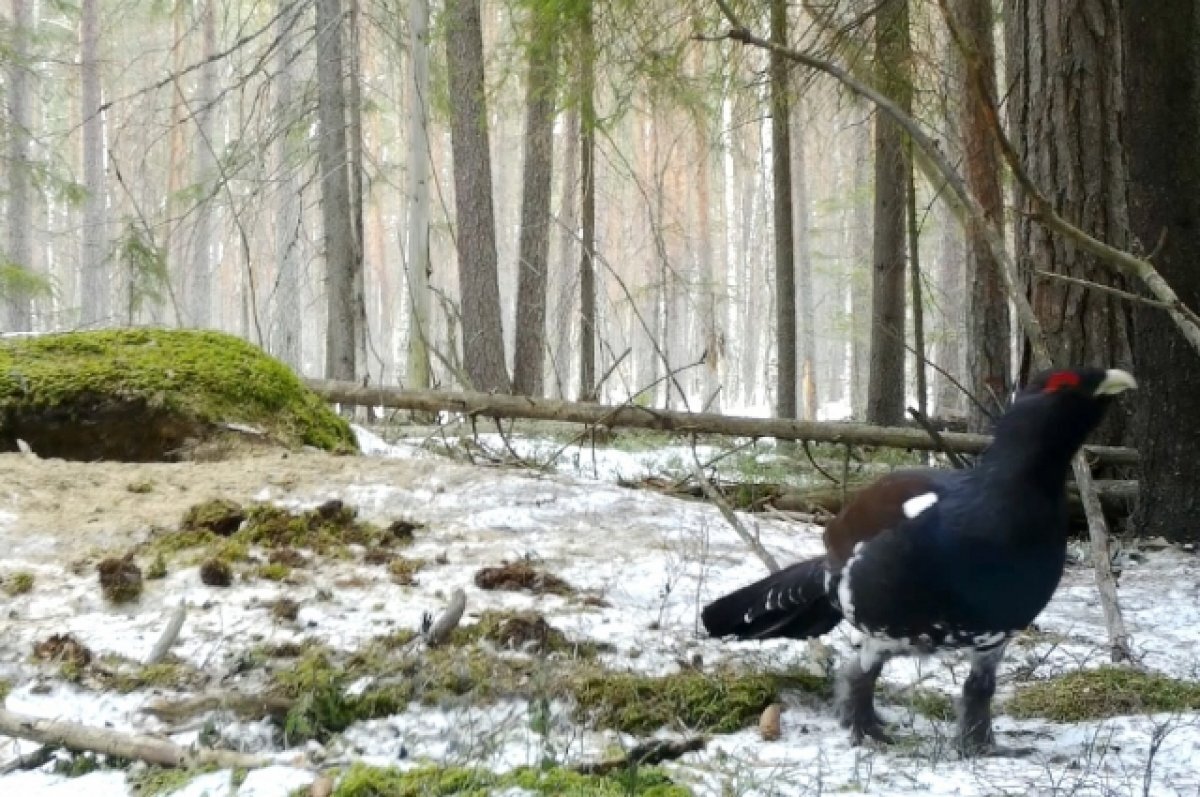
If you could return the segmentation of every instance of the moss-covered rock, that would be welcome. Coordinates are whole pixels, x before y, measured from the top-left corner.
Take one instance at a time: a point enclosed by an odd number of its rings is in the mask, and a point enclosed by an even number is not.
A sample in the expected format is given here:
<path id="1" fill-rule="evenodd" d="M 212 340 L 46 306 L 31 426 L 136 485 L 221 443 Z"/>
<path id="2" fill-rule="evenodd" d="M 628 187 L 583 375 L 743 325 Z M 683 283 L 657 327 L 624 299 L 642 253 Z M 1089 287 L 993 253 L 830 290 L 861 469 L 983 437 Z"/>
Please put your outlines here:
<path id="1" fill-rule="evenodd" d="M 178 458 L 194 443 L 219 439 L 232 433 L 225 424 L 243 424 L 262 430 L 266 440 L 287 446 L 308 445 L 340 453 L 358 450 L 351 429 L 286 366 L 244 340 L 219 332 L 141 328 L 68 333 L 0 340 L 0 448 L 16 451 L 16 439 L 24 439 L 39 455 L 86 460 L 154 461 Z"/>
<path id="2" fill-rule="evenodd" d="M 1018 718 L 1044 718 L 1059 722 L 1076 722 L 1124 715 L 1199 710 L 1200 706 L 1200 683 L 1176 679 L 1160 674 L 1113 666 L 1074 671 L 1058 677 L 1029 684 L 1020 688 L 1005 706 L 1006 713 Z"/>
<path id="3" fill-rule="evenodd" d="M 451 795 L 481 797 L 510 790 L 519 790 L 540 795 L 565 795 L 571 797 L 686 797 L 691 791 L 674 783 L 659 770 L 649 767 L 607 776 L 586 775 L 561 767 L 539 768 L 521 768 L 502 774 L 461 767 L 424 767 L 404 772 L 355 764 L 340 778 L 333 797 L 439 797 Z"/>

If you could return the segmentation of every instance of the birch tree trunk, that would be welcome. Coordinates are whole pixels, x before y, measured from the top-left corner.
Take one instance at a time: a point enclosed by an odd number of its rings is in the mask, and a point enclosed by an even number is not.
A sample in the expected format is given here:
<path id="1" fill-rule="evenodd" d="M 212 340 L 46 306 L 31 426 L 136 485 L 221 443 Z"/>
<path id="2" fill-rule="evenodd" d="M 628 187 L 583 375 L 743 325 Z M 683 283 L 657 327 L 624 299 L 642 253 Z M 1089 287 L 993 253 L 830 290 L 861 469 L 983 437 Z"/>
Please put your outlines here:
<path id="1" fill-rule="evenodd" d="M 431 384 L 429 348 L 432 332 L 430 321 L 431 296 L 429 283 L 431 270 L 429 233 L 430 223 L 429 56 L 429 0 L 410 0 L 409 7 L 410 50 L 412 62 L 412 79 L 410 83 L 408 177 L 407 299 L 410 307 L 408 331 L 406 376 L 408 386 L 415 389 L 428 388 Z"/>
<path id="2" fill-rule="evenodd" d="M 101 81 L 99 0 L 81 0 L 80 45 L 83 182 L 86 194 L 80 242 L 80 321 L 85 326 L 97 326 L 110 321 L 109 283 L 106 264 L 107 234 L 106 192 L 104 150 L 104 116 L 101 109 L 103 99 Z"/>
<path id="3" fill-rule="evenodd" d="M 317 144 L 322 202 L 326 272 L 327 323 L 325 372 L 328 378 L 351 380 L 356 378 L 356 315 L 354 311 L 355 268 L 354 237 L 348 169 L 346 105 L 343 81 L 344 52 L 342 37 L 343 17 L 341 0 L 316 0 L 318 105 L 319 135 Z"/>

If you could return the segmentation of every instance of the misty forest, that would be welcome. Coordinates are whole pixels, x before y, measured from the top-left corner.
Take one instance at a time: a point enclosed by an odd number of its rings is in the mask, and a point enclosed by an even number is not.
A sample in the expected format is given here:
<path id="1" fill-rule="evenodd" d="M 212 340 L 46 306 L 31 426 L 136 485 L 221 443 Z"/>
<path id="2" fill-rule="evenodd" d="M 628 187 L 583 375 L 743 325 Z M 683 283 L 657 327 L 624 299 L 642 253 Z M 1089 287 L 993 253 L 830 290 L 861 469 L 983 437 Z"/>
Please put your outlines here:
<path id="1" fill-rule="evenodd" d="M 0 0 L 0 747 L 0 792 L 15 795 L 246 797 L 409 795 L 1196 794 L 1200 732 L 1200 3 L 1196 0 L 503 0 Z"/>

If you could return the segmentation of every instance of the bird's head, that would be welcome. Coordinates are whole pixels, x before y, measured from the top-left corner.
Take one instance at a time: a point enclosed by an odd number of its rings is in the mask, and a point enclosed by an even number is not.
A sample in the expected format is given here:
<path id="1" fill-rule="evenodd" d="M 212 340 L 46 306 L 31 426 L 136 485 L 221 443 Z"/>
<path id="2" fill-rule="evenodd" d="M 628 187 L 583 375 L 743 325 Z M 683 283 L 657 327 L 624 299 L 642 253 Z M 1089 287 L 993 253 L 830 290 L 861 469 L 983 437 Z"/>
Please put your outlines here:
<path id="1" fill-rule="evenodd" d="M 1135 378 L 1124 370 L 1087 367 L 1046 370 L 1032 377 L 1018 394 L 1009 409 L 997 424 L 993 447 L 996 456 L 1014 462 L 1018 458 L 1047 472 L 1063 471 L 1090 433 L 1101 421 L 1107 408 L 1119 394 L 1137 387 Z"/>

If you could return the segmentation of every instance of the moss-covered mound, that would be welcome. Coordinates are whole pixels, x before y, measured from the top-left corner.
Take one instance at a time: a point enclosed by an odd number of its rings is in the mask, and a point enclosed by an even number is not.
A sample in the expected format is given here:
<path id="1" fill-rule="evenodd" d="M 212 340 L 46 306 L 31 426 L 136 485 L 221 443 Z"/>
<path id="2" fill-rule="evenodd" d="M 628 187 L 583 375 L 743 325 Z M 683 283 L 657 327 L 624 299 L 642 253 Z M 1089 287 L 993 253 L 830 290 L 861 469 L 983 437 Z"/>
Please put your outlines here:
<path id="1" fill-rule="evenodd" d="M 355 764 L 342 777 L 334 793 L 335 797 L 437 797 L 441 795 L 463 795 L 478 797 L 515 790 L 523 794 L 551 795 L 577 797 L 686 797 L 691 791 L 675 784 L 659 770 L 650 767 L 616 773 L 609 776 L 587 775 L 558 767 L 542 769 L 526 767 L 502 774 L 495 774 L 484 770 L 455 767 L 444 768 L 426 767 L 404 772 Z"/>
<path id="2" fill-rule="evenodd" d="M 1200 683 L 1176 679 L 1160 674 L 1113 666 L 1106 666 L 1094 669 L 1074 671 L 1053 679 L 1033 683 L 1019 689 L 1005 706 L 1006 713 L 1018 718 L 1044 718 L 1059 722 L 1077 722 L 1124 715 L 1200 710 Z"/>
<path id="3" fill-rule="evenodd" d="M 262 430 L 266 441 L 287 446 L 308 445 L 340 453 L 357 450 L 351 429 L 286 366 L 244 340 L 218 332 L 140 328 L 69 333 L 0 340 L 0 449 L 15 450 L 17 438 L 23 439 L 41 456 L 81 460 L 155 461 L 180 458 L 197 444 L 231 435 L 228 424 L 241 424 Z"/>

